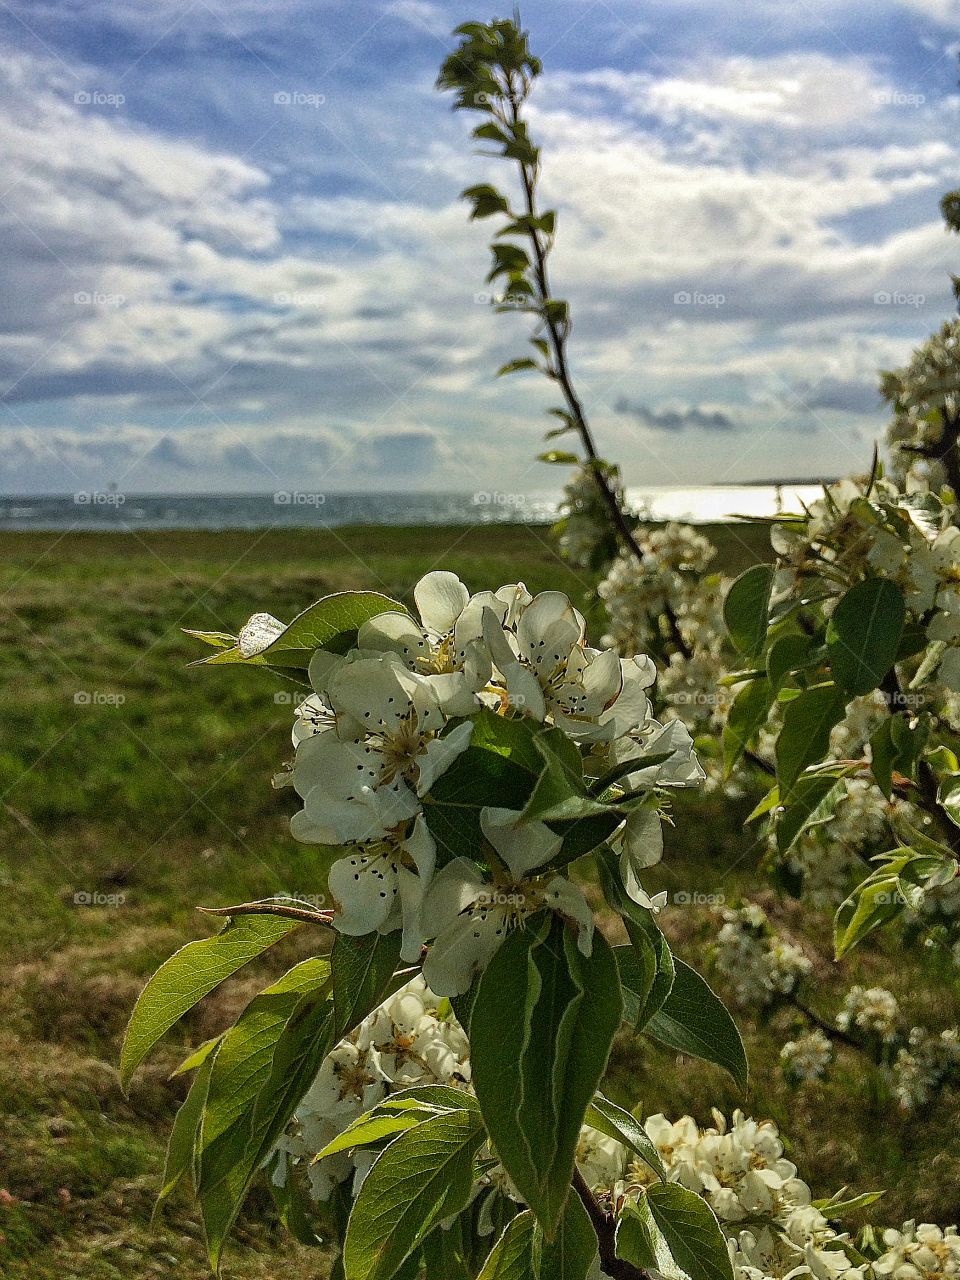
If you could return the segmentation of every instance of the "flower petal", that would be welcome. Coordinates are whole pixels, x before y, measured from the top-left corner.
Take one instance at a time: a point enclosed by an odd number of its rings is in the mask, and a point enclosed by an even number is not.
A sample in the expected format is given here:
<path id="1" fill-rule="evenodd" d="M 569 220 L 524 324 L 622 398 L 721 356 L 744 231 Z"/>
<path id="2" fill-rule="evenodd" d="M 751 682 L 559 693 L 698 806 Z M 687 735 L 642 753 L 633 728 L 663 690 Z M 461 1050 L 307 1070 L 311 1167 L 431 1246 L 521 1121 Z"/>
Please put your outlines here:
<path id="1" fill-rule="evenodd" d="M 504 808 L 486 807 L 480 811 L 480 824 L 482 832 L 505 862 L 516 880 L 522 879 L 529 871 L 542 866 L 558 853 L 562 844 L 562 837 L 554 833 L 545 823 L 534 821 L 519 826 L 520 812 Z"/>
<path id="2" fill-rule="evenodd" d="M 457 619 L 466 606 L 470 598 L 468 590 L 455 574 L 445 571 L 434 571 L 421 578 L 414 589 L 414 597 L 424 625 L 433 632 L 444 635 L 452 631 Z"/>
<path id="3" fill-rule="evenodd" d="M 474 730 L 474 721 L 465 720 L 443 736 L 431 739 L 418 755 L 419 777 L 417 785 L 417 793 L 422 796 L 429 792 L 437 778 L 445 772 L 468 747 Z"/>

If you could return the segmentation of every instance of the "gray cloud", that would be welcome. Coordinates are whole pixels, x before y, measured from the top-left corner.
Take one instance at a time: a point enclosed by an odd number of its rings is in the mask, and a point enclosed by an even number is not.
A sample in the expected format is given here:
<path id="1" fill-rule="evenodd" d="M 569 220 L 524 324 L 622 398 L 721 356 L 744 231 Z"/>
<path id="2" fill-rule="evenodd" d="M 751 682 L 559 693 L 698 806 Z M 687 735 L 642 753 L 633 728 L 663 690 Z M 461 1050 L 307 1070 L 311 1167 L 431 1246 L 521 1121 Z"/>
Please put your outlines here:
<path id="1" fill-rule="evenodd" d="M 729 415 L 719 410 L 707 410 L 699 406 L 692 406 L 681 410 L 669 409 L 657 410 L 642 404 L 634 404 L 622 398 L 615 403 L 615 412 L 634 419 L 643 425 L 659 430 L 672 433 L 688 430 L 725 431 L 735 430 L 738 426 Z"/>
<path id="2" fill-rule="evenodd" d="M 370 448 L 374 469 L 408 477 L 433 471 L 439 461 L 440 453 L 438 442 L 431 431 L 413 429 L 404 431 L 386 432 L 363 441 L 363 449 Z"/>

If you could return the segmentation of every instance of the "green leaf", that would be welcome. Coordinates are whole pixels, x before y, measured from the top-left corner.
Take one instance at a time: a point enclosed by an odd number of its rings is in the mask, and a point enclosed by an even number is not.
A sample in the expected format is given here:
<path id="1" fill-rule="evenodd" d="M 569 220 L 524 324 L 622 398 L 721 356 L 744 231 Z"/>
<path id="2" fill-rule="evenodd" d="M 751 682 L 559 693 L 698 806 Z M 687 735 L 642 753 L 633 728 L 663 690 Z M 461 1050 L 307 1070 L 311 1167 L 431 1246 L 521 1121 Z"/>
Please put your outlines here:
<path id="1" fill-rule="evenodd" d="M 843 716 L 845 709 L 845 698 L 833 684 L 825 684 L 805 690 L 785 706 L 782 728 L 776 744 L 776 755 L 779 787 L 783 802 L 789 802 L 791 789 L 802 771 L 810 765 L 820 761 L 827 755 L 831 731 Z"/>
<path id="2" fill-rule="evenodd" d="M 536 1275 L 534 1263 L 534 1243 L 535 1219 L 528 1209 L 511 1220 L 494 1246 L 484 1263 L 476 1280 L 529 1280 Z"/>
<path id="3" fill-rule="evenodd" d="M 806 663 L 808 659 L 812 642 L 809 637 L 801 634 L 789 634 L 778 637 L 771 645 L 767 657 L 767 675 L 774 692 L 779 691 L 788 676 Z"/>
<path id="4" fill-rule="evenodd" d="M 621 978 L 625 1019 L 640 1032 L 667 998 L 675 977 L 674 960 L 668 945 L 651 912 L 632 901 L 625 892 L 616 859 L 611 850 L 605 848 L 596 859 L 602 889 L 607 902 L 622 919 L 630 941 L 630 947 L 616 947 L 614 952 Z"/>
<path id="5" fill-rule="evenodd" d="M 746 1089 L 748 1068 L 744 1047 L 738 1029 L 727 1009 L 702 977 L 686 963 L 674 957 L 675 978 L 669 994 L 660 1010 L 651 1018 L 646 1027 L 647 1032 L 661 1043 L 675 1050 L 713 1063 L 728 1071 L 740 1088 Z"/>
<path id="6" fill-rule="evenodd" d="M 498 377 L 507 375 L 515 372 L 533 369 L 538 370 L 541 366 L 533 359 L 526 357 L 514 359 L 501 366 L 497 371 L 496 376 Z"/>
<path id="7" fill-rule="evenodd" d="M 579 951 L 571 931 L 556 916 L 548 916 L 510 934 L 482 975 L 470 1024 L 473 1082 L 490 1138 L 502 1163 L 549 1237 L 556 1230 L 570 1186 L 580 1126 L 600 1082 L 622 1011 L 620 984 L 614 955 L 599 930 L 594 933 L 592 955 L 586 959 Z"/>
<path id="8" fill-rule="evenodd" d="M 568 451 L 554 450 L 550 450 L 537 455 L 537 460 L 553 465 L 579 465 L 580 459 L 576 454 Z"/>
<path id="9" fill-rule="evenodd" d="M 237 645 L 237 636 L 223 632 L 209 632 L 185 628 L 181 628 L 182 632 L 218 650 L 230 649 Z"/>
<path id="10" fill-rule="evenodd" d="M 885 578 L 868 578 L 857 583 L 842 598 L 831 616 L 827 630 L 827 646 L 835 682 L 850 695 L 863 695 L 877 688 L 895 662 L 906 618 L 906 609 L 902 593 L 895 583 Z"/>
<path id="11" fill-rule="evenodd" d="M 676 1264 L 661 1232 L 653 1218 L 646 1196 L 641 1196 L 635 1203 L 626 1205 L 617 1222 L 615 1237 L 615 1251 L 617 1257 L 642 1270 L 662 1276 L 669 1280 L 689 1280 Z"/>
<path id="12" fill-rule="evenodd" d="M 755 657 L 762 652 L 767 635 L 769 607 L 774 571 L 770 565 L 761 564 L 753 566 L 740 575 L 731 586 L 724 601 L 724 617 L 731 639 L 738 650 L 746 656 Z"/>
<path id="13" fill-rule="evenodd" d="M 843 777 L 833 772 L 800 776 L 791 790 L 789 803 L 776 818 L 776 837 L 778 852 L 785 853 L 790 849 L 803 832 L 828 821 L 834 816 L 839 803 L 847 795 Z"/>
<path id="14" fill-rule="evenodd" d="M 675 1183 L 659 1183 L 649 1188 L 645 1197 L 653 1219 L 664 1239 L 677 1266 L 692 1280 L 735 1280 L 725 1238 L 714 1214 L 703 1198 Z"/>
<path id="15" fill-rule="evenodd" d="M 583 778 L 583 765 L 579 750 L 570 738 L 559 728 L 540 729 L 534 738 L 534 744 L 541 757 L 542 771 L 524 808 L 521 821 L 557 822 L 610 814 L 609 807 L 590 796 Z M 613 825 L 620 823 L 617 816 Z"/>
<path id="16" fill-rule="evenodd" d="M 597 1093 L 587 1112 L 586 1121 L 589 1125 L 633 1150 L 657 1175 L 661 1180 L 666 1181 L 666 1174 L 659 1152 L 638 1120 L 629 1112 L 613 1103 L 601 1093 Z"/>
<path id="17" fill-rule="evenodd" d="M 480 184 L 468 188 L 461 192 L 461 197 L 472 202 L 473 208 L 470 219 L 481 219 L 497 214 L 509 215 L 510 211 L 509 203 L 505 196 L 490 184 Z"/>
<path id="18" fill-rule="evenodd" d="M 835 957 L 839 960 L 873 930 L 902 913 L 905 903 L 901 894 L 899 879 L 896 874 L 878 874 L 867 878 L 841 905 L 836 912 L 834 932 Z"/>
<path id="19" fill-rule="evenodd" d="M 334 1006 L 334 1039 L 339 1040 L 355 1028 L 385 997 L 400 959 L 401 934 L 399 930 L 386 935 L 375 933 L 354 937 L 338 932 L 330 955 Z"/>
<path id="20" fill-rule="evenodd" d="M 345 1280 L 391 1280 L 399 1267 L 421 1244 L 435 1223 L 456 1213 L 468 1203 L 473 1184 L 473 1158 L 484 1136 L 478 1114 L 464 1110 L 435 1116 L 391 1141 L 374 1163 L 364 1181 L 349 1218 L 343 1252 Z"/>
<path id="21" fill-rule="evenodd" d="M 884 1190 L 867 1192 L 852 1197 L 844 1198 L 845 1187 L 841 1192 L 836 1193 L 832 1198 L 812 1201 L 813 1207 L 819 1210 L 830 1220 L 836 1220 L 877 1203 L 885 1194 Z"/>
<path id="22" fill-rule="evenodd" d="M 418 1126 L 434 1112 L 411 1109 L 394 1111 L 385 1114 L 369 1113 L 358 1118 L 320 1150 L 313 1159 L 318 1161 L 351 1149 L 375 1144 Z"/>
<path id="23" fill-rule="evenodd" d="M 212 1057 L 207 1057 L 200 1065 L 192 1082 L 186 1098 L 179 1108 L 172 1127 L 168 1142 L 161 1187 L 153 1211 L 153 1219 L 171 1193 L 185 1176 L 193 1178 L 196 1147 L 202 1113 L 206 1100 L 208 1083 L 213 1062 Z"/>
<path id="24" fill-rule="evenodd" d="M 230 920 L 216 936 L 187 944 L 166 961 L 150 979 L 137 1001 L 128 1025 L 120 1057 L 120 1084 L 126 1089 L 136 1069 L 163 1035 L 204 996 L 245 965 L 300 926 L 300 922 L 268 916 L 245 916 Z"/>
<path id="25" fill-rule="evenodd" d="M 227 1031 L 212 1061 L 200 1130 L 198 1158 L 198 1195 L 202 1203 L 210 1242 L 222 1242 L 253 1173 L 245 1158 L 252 1133 L 254 1110 L 271 1075 L 275 1055 L 288 1024 L 306 996 L 325 995 L 331 968 L 326 958 L 312 958 L 300 963 L 250 1002 L 234 1026 Z M 210 1233 L 211 1222 L 221 1226 L 223 1234 Z M 209 1209 L 213 1206 L 223 1210 L 222 1217 Z"/>
<path id="26" fill-rule="evenodd" d="M 495 796 L 499 805 L 520 811 L 524 808 L 543 763 L 536 750 L 536 774 L 517 762 L 517 756 L 472 743 L 434 783 L 424 805 L 425 819 L 437 846 L 439 865 L 470 850 L 483 849 L 484 841 L 480 825 L 480 810 L 490 804 L 491 796 Z"/>
<path id="27" fill-rule="evenodd" d="M 730 709 L 722 734 L 725 773 L 728 777 L 761 728 L 765 724 L 775 697 L 775 691 L 769 680 L 762 678 L 747 683 L 738 693 Z"/>
<path id="28" fill-rule="evenodd" d="M 598 1239 L 586 1210 L 578 1196 L 571 1192 L 567 1197 L 556 1232 L 552 1239 L 544 1238 L 540 1244 L 539 1265 L 537 1269 L 538 1280 L 587 1280 L 598 1259 Z"/>
<path id="29" fill-rule="evenodd" d="M 202 1164 L 199 1196 L 211 1265 L 218 1268 L 224 1242 L 253 1180 L 311 1084 L 332 1042 L 333 1003 L 322 990 L 302 994 L 276 1042 L 266 1071 L 258 1070 L 257 1078 L 262 1082 L 251 1107 L 239 1116 L 235 1125 L 224 1133 L 217 1160 L 206 1162 L 210 1175 L 205 1185 Z"/>
<path id="30" fill-rule="evenodd" d="M 306 668 L 317 648 L 342 654 L 355 645 L 357 632 L 364 622 L 385 612 L 407 612 L 400 603 L 380 593 L 368 591 L 345 591 L 325 597 L 297 615 L 289 625 L 259 656 L 272 664 Z"/>

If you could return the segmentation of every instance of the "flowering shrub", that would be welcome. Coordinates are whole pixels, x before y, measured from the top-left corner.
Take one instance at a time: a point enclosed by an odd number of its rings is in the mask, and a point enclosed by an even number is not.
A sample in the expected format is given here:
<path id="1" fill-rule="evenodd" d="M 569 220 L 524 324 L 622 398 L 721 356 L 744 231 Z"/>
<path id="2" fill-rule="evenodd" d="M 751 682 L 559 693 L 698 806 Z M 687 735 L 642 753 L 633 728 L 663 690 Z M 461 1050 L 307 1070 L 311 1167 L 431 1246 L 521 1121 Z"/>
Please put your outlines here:
<path id="1" fill-rule="evenodd" d="M 856 1239 L 842 1229 L 843 1216 L 876 1200 L 876 1194 L 817 1201 L 788 1158 L 775 1125 L 734 1113 L 729 1123 L 715 1110 L 713 1127 L 700 1128 L 690 1115 L 673 1122 L 657 1113 L 636 1124 L 635 1137 L 646 1149 L 644 1159 L 630 1145 L 589 1123 L 581 1126 L 576 1162 L 586 1185 L 603 1211 L 617 1213 L 621 1238 L 641 1236 L 650 1226 L 649 1195 L 663 1177 L 661 1195 L 693 1192 L 711 1207 L 725 1239 L 736 1280 L 799 1280 L 803 1277 L 875 1280 L 892 1274 L 916 1280 L 916 1274 L 940 1280 L 960 1274 L 960 1240 L 955 1229 L 910 1223 L 880 1233 L 867 1228 Z M 467 1041 L 450 1008 L 432 995 L 418 977 L 366 1018 L 352 1034 L 329 1054 L 273 1156 L 273 1180 L 283 1189 L 303 1177 L 317 1208 L 326 1213 L 339 1188 L 354 1196 L 372 1167 L 377 1153 L 349 1143 L 360 1131 L 362 1111 L 413 1086 L 430 1085 L 471 1092 Z M 469 1217 L 474 1239 L 482 1244 L 518 1228 L 503 1225 L 522 1219 L 521 1196 L 491 1153 L 484 1153 L 483 1174 L 474 1185 Z M 812 1032 L 805 1049 L 791 1055 L 804 1078 L 814 1078 L 830 1055 L 830 1042 L 819 1032 Z M 439 1228 L 449 1250 L 464 1254 L 464 1229 L 460 1221 Z"/>
<path id="2" fill-rule="evenodd" d="M 236 635 L 192 633 L 216 649 L 205 665 L 241 664 L 310 684 L 292 719 L 293 761 L 275 781 L 297 799 L 291 834 L 319 852 L 327 910 L 279 899 L 225 908 L 226 929 L 177 953 L 150 981 L 134 1011 L 121 1059 L 125 1081 L 170 1025 L 206 992 L 294 929 L 313 926 L 333 936 L 330 954 L 304 960 L 252 1001 L 235 1025 L 189 1060 L 196 1076 L 172 1137 L 165 1191 L 192 1173 L 214 1263 L 256 1172 L 266 1163 L 285 1219 L 340 1245 L 346 1280 L 441 1272 L 448 1247 L 490 1267 L 520 1247 L 543 1259 L 540 1275 L 587 1276 L 598 1260 L 613 1275 L 637 1275 L 646 1254 L 591 1195 L 577 1157 L 584 1122 L 658 1165 L 637 1123 L 598 1092 L 613 1037 L 621 1024 L 724 1067 L 743 1084 L 747 1065 L 733 1021 L 702 978 L 670 954 L 642 879 L 662 855 L 661 819 L 673 790 L 698 785 L 703 775 L 684 725 L 654 719 L 649 694 L 657 673 L 651 659 L 588 646 L 583 617 L 559 591 L 532 595 L 519 583 L 472 595 L 454 574 L 429 572 L 415 587 L 416 616 L 378 593 L 348 592 L 321 600 L 287 625 L 258 613 Z M 693 1231 L 714 1276 L 730 1273 L 723 1240 L 712 1215 L 695 1196 L 652 1186 L 646 1194 L 656 1248 L 682 1254 Z M 608 912 L 620 918 L 628 941 L 612 948 L 597 926 L 582 874 L 593 868 Z M 471 1217 L 492 1187 L 499 1197 L 485 1236 Z"/>

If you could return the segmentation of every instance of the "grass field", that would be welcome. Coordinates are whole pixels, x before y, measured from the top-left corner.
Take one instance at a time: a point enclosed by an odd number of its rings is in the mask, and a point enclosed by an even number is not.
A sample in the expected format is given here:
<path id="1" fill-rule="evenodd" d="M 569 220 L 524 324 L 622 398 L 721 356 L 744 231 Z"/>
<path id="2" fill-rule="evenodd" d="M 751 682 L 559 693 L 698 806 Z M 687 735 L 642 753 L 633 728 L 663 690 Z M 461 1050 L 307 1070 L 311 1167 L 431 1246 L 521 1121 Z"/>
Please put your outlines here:
<path id="1" fill-rule="evenodd" d="M 222 1027 L 266 978 L 299 955 L 291 948 L 202 1003 L 122 1097 L 115 1067 L 123 1027 L 141 983 L 173 949 L 211 927 L 193 908 L 272 894 L 316 892 L 309 847 L 295 845 L 286 832 L 290 796 L 270 790 L 269 778 L 288 751 L 291 709 L 268 674 L 185 669 L 197 651 L 180 627 L 235 630 L 257 608 L 286 618 L 330 590 L 370 586 L 406 598 L 419 575 L 439 565 L 457 571 L 474 590 L 522 578 L 532 590 L 559 586 L 582 605 L 592 583 L 559 563 L 545 531 L 502 526 L 479 529 L 364 529 L 321 532 L 110 534 L 7 534 L 0 537 L 0 796 L 0 883 L 5 891 L 0 919 L 0 1275 L 15 1280 L 76 1280 L 207 1275 L 199 1229 L 187 1203 L 175 1202 L 154 1231 L 148 1225 L 167 1131 L 184 1086 L 167 1078 L 183 1050 Z M 960 1220 L 957 1097 L 945 1098 L 935 1117 L 902 1118 L 852 1059 L 825 1085 L 790 1092 L 773 1068 L 789 1023 L 757 1026 L 743 1022 L 754 1076 L 745 1109 L 778 1120 L 792 1137 L 792 1155 L 817 1193 L 888 1186 L 876 1219 Z M 840 970 L 829 961 L 829 921 L 772 899 L 756 869 L 757 851 L 739 824 L 750 805 L 688 795 L 679 805 L 661 880 L 664 887 L 756 895 L 819 956 L 817 976 L 824 1003 L 851 981 L 884 981 L 912 1013 L 943 1025 L 960 1017 L 956 992 L 921 954 L 898 954 L 893 939 L 864 949 Z M 612 1065 L 615 1092 L 650 1111 L 690 1112 L 707 1121 L 712 1102 L 728 1110 L 742 1102 L 719 1072 L 622 1039 Z M 323 1257 L 284 1244 L 261 1197 L 251 1203 L 223 1269 L 228 1279 L 323 1277 Z M 696 962 L 716 923 L 694 906 L 664 912 L 663 924 L 681 952 Z M 734 573 L 764 552 L 762 529 L 714 530 L 725 569 Z"/>

